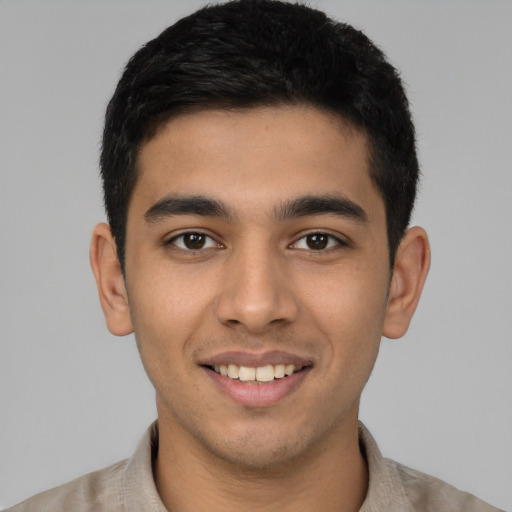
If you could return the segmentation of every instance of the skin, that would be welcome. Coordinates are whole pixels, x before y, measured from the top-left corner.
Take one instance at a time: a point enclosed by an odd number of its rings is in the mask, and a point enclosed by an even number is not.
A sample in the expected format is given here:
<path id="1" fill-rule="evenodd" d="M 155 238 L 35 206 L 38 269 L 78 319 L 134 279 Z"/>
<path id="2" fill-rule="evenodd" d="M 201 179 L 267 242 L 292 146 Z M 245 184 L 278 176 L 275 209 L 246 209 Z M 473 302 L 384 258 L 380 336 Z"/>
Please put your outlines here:
<path id="1" fill-rule="evenodd" d="M 289 106 L 232 112 L 210 111 L 183 115 L 170 121 L 142 148 L 139 159 L 140 174 L 130 202 L 127 221 L 126 272 L 123 279 L 109 227 L 103 223 L 95 228 L 91 250 L 91 261 L 109 330 L 119 336 L 134 331 L 143 363 L 156 391 L 160 441 L 154 476 L 162 501 L 172 511 L 208 510 L 358 510 L 367 492 L 367 467 L 358 447 L 357 422 L 360 396 L 377 356 L 381 335 L 396 339 L 406 332 L 420 295 L 430 261 L 428 239 L 421 227 L 408 230 L 399 248 L 393 272 L 389 267 L 384 201 L 369 176 L 366 137 L 332 116 L 310 107 Z M 307 361 L 307 369 L 290 391 L 270 404 L 253 406 L 234 400 L 218 383 L 218 377 L 204 366 L 226 352 L 256 358 L 275 351 Z M 283 206 L 304 197 L 340 198 L 361 209 L 358 216 L 329 212 L 283 212 Z M 166 198 L 201 196 L 223 204 L 223 215 L 190 213 L 170 214 L 169 209 L 154 207 Z"/>

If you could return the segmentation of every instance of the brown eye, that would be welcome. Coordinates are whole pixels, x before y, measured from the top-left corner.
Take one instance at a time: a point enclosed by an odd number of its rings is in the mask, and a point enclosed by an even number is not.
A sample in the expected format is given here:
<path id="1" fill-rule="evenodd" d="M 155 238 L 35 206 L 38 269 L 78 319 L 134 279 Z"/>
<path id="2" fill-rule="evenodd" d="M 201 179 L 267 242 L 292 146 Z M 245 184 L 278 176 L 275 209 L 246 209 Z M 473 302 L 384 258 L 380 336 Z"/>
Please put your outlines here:
<path id="1" fill-rule="evenodd" d="M 316 250 L 322 250 L 328 247 L 329 241 L 329 235 L 323 234 L 312 234 L 305 237 L 306 244 L 309 249 Z"/>
<path id="2" fill-rule="evenodd" d="M 203 233 L 197 232 L 187 232 L 189 233 L 184 233 L 173 238 L 168 243 L 172 245 L 181 249 L 191 251 L 197 251 L 205 249 L 219 247 L 219 244 L 211 237 Z"/>
<path id="3" fill-rule="evenodd" d="M 189 234 L 183 235 L 183 242 L 186 247 L 191 250 L 196 250 L 204 248 L 206 236 L 199 233 L 191 233 Z"/>
<path id="4" fill-rule="evenodd" d="M 304 236 L 295 242 L 292 246 L 292 248 L 296 249 L 314 251 L 322 251 L 337 247 L 338 246 L 344 246 L 347 244 L 335 236 L 324 232 L 314 232 Z"/>

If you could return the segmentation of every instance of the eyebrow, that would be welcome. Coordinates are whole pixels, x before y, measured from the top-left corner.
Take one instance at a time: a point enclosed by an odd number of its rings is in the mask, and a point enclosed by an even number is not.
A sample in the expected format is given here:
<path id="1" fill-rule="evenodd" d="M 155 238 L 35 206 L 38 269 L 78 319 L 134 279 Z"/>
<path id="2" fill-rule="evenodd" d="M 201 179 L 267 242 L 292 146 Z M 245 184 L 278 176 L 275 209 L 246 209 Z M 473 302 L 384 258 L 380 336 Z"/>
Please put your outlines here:
<path id="1" fill-rule="evenodd" d="M 345 197 L 325 195 L 319 196 L 305 196 L 286 202 L 276 210 L 276 216 L 280 219 L 284 220 L 292 218 L 313 215 L 334 214 L 334 215 L 355 220 L 364 223 L 368 222 L 368 215 L 361 206 Z"/>
<path id="2" fill-rule="evenodd" d="M 274 214 L 277 219 L 284 220 L 312 215 L 332 214 L 364 223 L 368 221 L 368 216 L 361 206 L 347 198 L 328 195 L 304 196 L 286 202 L 274 209 Z M 149 223 L 155 223 L 168 217 L 180 215 L 195 215 L 205 217 L 218 217 L 231 221 L 235 216 L 231 209 L 224 203 L 216 199 L 204 196 L 180 196 L 170 195 L 161 199 L 148 209 L 144 215 L 144 219 Z"/>
<path id="3" fill-rule="evenodd" d="M 221 217 L 230 220 L 233 216 L 230 210 L 226 205 L 219 201 L 205 196 L 175 196 L 171 195 L 163 198 L 148 209 L 144 215 L 146 222 L 151 223 L 158 221 L 171 216 L 182 215 L 194 215 L 208 217 Z"/>

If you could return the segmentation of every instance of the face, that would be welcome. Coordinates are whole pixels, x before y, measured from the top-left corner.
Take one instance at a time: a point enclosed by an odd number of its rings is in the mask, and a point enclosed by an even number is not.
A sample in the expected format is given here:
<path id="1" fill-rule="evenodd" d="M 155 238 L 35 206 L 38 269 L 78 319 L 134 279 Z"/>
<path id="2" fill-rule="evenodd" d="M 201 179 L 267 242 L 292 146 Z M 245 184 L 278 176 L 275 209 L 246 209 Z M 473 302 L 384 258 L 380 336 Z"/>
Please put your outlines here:
<path id="1" fill-rule="evenodd" d="M 390 276 L 384 202 L 369 177 L 366 137 L 316 108 L 296 107 L 260 108 L 239 112 L 204 112 L 184 115 L 169 122 L 140 152 L 140 174 L 129 206 L 126 249 L 126 288 L 130 315 L 143 363 L 156 390 L 160 429 L 219 458 L 249 467 L 259 467 L 289 461 L 313 450 L 356 423 L 360 395 L 374 365 L 387 312 Z"/>

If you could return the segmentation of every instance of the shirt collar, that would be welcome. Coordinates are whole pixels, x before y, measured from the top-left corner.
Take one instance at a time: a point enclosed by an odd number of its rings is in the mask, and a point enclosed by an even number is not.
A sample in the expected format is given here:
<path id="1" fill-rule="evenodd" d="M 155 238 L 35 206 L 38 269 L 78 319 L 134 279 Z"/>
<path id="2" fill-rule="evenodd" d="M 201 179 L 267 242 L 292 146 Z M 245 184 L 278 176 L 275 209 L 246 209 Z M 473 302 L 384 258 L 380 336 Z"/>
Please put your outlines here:
<path id="1" fill-rule="evenodd" d="M 158 494 L 153 476 L 153 465 L 158 449 L 158 424 L 156 420 L 147 430 L 138 445 L 134 454 L 125 467 L 119 495 L 123 498 L 123 512 L 167 512 Z M 393 512 L 413 512 L 399 476 L 395 468 L 383 458 L 374 439 L 364 425 L 359 423 L 359 441 L 361 450 L 366 458 L 369 470 L 369 488 L 360 512 L 379 512 L 383 510 L 393 510 Z"/>
<path id="2" fill-rule="evenodd" d="M 160 498 L 153 477 L 153 461 L 156 460 L 156 455 L 158 451 L 158 424 L 156 420 L 146 431 L 139 443 L 134 454 L 128 462 L 125 468 L 122 483 L 122 488 L 119 494 L 122 498 L 123 502 L 123 512 L 168 512 Z"/>
<path id="3" fill-rule="evenodd" d="M 359 437 L 360 449 L 366 458 L 369 470 L 369 485 L 366 497 L 359 512 L 379 512 L 383 510 L 393 510 L 393 512 L 413 512 L 410 502 L 406 494 L 401 480 L 394 466 L 390 464 L 383 457 L 379 449 L 375 440 L 365 426 L 360 421 L 359 426 Z"/>

